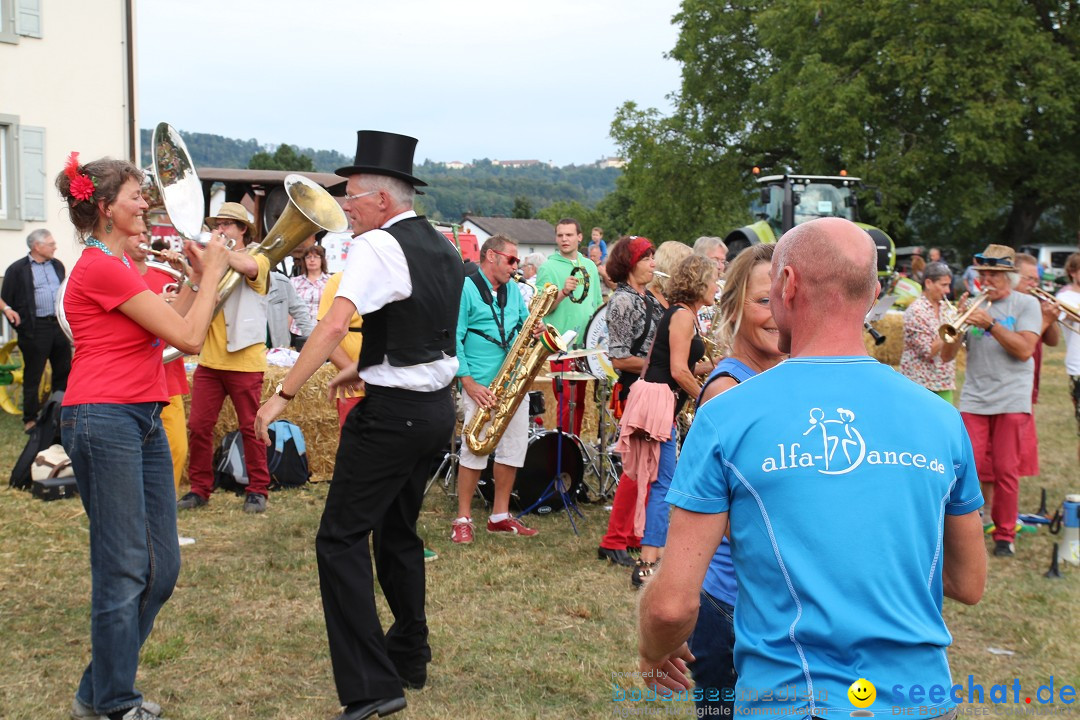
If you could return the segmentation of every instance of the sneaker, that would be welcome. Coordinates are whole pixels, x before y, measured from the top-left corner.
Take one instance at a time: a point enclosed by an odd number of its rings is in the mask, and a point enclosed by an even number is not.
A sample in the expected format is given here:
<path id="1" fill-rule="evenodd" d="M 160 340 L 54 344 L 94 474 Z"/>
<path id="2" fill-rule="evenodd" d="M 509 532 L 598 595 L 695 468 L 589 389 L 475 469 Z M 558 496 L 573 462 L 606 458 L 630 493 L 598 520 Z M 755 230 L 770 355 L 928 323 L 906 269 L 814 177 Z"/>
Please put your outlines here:
<path id="1" fill-rule="evenodd" d="M 438 554 L 434 550 L 424 547 L 424 562 L 430 562 L 434 561 L 438 559 Z"/>
<path id="2" fill-rule="evenodd" d="M 649 562 L 638 560 L 631 576 L 631 584 L 633 589 L 638 590 L 648 582 L 656 571 L 659 561 Z"/>
<path id="3" fill-rule="evenodd" d="M 72 703 L 70 717 L 76 720 L 99 720 L 105 716 L 98 716 L 91 707 L 84 704 L 76 697 Z M 144 718 L 155 718 L 161 715 L 162 711 L 161 707 L 157 703 L 144 699 L 141 709 L 148 713 Z M 130 712 L 123 717 L 127 718 L 137 708 L 133 708 Z"/>
<path id="4" fill-rule="evenodd" d="M 493 522 L 489 519 L 486 530 L 490 533 L 503 533 L 529 537 L 538 534 L 538 530 L 526 527 L 516 518 L 511 517 L 497 522 Z"/>
<path id="5" fill-rule="evenodd" d="M 993 552 L 994 556 L 1007 557 L 1011 557 L 1015 555 L 1015 548 L 1012 542 L 1001 540 L 996 540 Z"/>
<path id="6" fill-rule="evenodd" d="M 208 504 L 208 500 L 193 492 L 187 492 L 177 503 L 177 509 L 180 510 L 192 509 L 202 507 Z"/>
<path id="7" fill-rule="evenodd" d="M 474 526 L 471 520 L 463 521 L 455 520 L 452 524 L 452 529 L 451 540 L 457 544 L 470 544 L 473 540 Z"/>
<path id="8" fill-rule="evenodd" d="M 254 514 L 266 512 L 267 506 L 267 500 L 266 496 L 256 493 L 246 493 L 243 509 L 245 513 Z"/>
<path id="9" fill-rule="evenodd" d="M 133 708 L 122 716 L 122 720 L 161 720 L 159 713 L 152 713 L 146 710 L 144 706 Z"/>

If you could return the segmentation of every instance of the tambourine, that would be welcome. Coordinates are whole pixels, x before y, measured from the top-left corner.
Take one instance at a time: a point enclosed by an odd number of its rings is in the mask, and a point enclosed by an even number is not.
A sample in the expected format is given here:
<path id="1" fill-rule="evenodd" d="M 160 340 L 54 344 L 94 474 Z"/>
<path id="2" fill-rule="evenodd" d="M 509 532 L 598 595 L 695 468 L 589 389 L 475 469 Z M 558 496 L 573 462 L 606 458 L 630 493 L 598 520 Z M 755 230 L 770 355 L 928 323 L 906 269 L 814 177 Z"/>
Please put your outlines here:
<path id="1" fill-rule="evenodd" d="M 590 284 L 590 276 L 584 267 L 580 266 L 575 266 L 570 273 L 570 277 L 580 274 L 582 278 L 578 286 L 582 291 L 578 297 L 574 297 L 573 293 L 567 296 L 572 303 L 579 304 L 583 302 L 589 294 Z"/>

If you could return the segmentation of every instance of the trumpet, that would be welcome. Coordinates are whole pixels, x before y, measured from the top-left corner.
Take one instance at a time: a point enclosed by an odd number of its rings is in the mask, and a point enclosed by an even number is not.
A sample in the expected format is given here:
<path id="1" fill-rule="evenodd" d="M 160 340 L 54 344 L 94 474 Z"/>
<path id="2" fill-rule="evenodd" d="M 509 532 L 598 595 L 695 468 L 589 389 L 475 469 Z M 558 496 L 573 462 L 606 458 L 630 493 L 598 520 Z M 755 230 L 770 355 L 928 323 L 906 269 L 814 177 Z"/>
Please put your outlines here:
<path id="1" fill-rule="evenodd" d="M 1074 332 L 1080 333 L 1078 326 L 1080 323 L 1080 308 L 1060 301 L 1050 292 L 1040 287 L 1036 286 L 1029 289 L 1028 293 L 1032 295 L 1042 302 L 1055 303 L 1060 307 L 1068 323 L 1059 319 L 1059 323 L 1064 327 Z"/>
<path id="2" fill-rule="evenodd" d="M 941 338 L 945 343 L 950 344 L 954 343 L 965 334 L 969 327 L 968 319 L 972 313 L 976 309 L 985 301 L 988 310 L 991 304 L 986 293 L 981 293 L 974 297 L 963 314 L 958 317 L 954 317 L 940 325 L 938 331 Z M 954 310 L 954 315 L 959 310 Z"/>
<path id="3" fill-rule="evenodd" d="M 149 244 L 145 243 L 139 243 L 139 249 L 146 253 L 158 258 L 164 258 L 166 254 L 166 251 L 154 249 Z"/>

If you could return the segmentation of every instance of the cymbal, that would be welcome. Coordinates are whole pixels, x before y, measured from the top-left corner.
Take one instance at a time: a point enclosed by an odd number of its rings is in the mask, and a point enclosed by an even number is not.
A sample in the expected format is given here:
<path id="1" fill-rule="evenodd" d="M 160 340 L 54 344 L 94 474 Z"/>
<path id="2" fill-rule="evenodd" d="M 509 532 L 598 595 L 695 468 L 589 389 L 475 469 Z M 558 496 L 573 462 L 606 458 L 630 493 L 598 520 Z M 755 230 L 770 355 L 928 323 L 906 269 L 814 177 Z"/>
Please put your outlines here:
<path id="1" fill-rule="evenodd" d="M 581 372 L 571 372 L 554 372 L 545 374 L 540 377 L 545 379 L 571 381 L 584 381 L 597 380 L 594 376 L 590 374 Z"/>
<path id="2" fill-rule="evenodd" d="M 603 354 L 607 351 L 601 348 L 591 348 L 587 349 L 578 349 L 562 353 L 555 353 L 549 356 L 549 359 L 556 361 L 566 359 L 571 359 Z"/>

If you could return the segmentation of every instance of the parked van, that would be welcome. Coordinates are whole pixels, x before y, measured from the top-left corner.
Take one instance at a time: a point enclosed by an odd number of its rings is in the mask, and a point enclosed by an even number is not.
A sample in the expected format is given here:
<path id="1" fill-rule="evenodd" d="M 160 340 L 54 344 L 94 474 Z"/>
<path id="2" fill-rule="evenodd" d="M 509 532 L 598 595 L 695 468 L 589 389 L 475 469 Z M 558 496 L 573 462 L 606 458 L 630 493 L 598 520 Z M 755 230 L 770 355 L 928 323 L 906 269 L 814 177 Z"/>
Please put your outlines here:
<path id="1" fill-rule="evenodd" d="M 1050 284 L 1059 285 L 1068 281 L 1065 275 L 1065 264 L 1069 256 L 1078 251 L 1078 247 L 1074 245 L 1054 244 L 1032 244 L 1018 247 L 1017 252 L 1030 254 L 1036 258 L 1043 270 L 1043 283 L 1049 287 Z"/>

